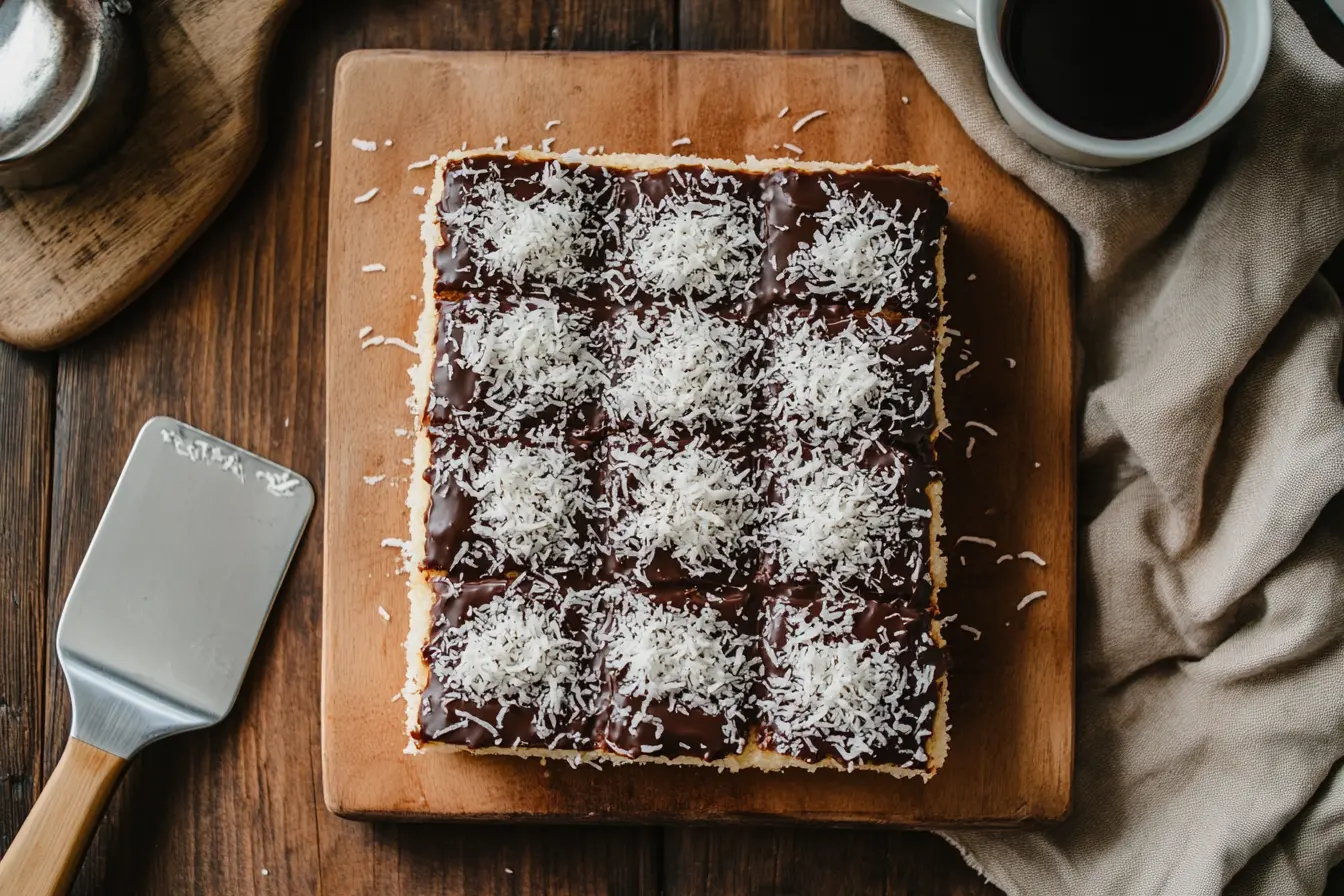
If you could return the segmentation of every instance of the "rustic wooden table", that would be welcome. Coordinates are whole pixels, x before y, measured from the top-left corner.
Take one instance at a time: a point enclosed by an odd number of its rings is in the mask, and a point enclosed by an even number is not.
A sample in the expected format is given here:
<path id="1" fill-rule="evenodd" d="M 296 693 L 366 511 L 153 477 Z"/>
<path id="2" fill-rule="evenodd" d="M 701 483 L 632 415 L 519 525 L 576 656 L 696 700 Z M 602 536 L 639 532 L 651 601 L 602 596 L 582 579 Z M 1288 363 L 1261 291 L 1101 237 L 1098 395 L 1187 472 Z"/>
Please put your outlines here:
<path id="1" fill-rule="evenodd" d="M 8 844 L 58 757 L 69 726 L 69 702 L 52 652 L 58 612 L 135 433 L 149 415 L 174 414 L 322 480 L 325 221 L 330 87 L 337 58 L 355 47 L 571 49 L 890 48 L 886 39 L 851 22 L 833 0 L 457 0 L 303 4 L 288 27 L 270 73 L 270 136 L 258 168 L 230 207 L 162 281 L 111 324 L 60 354 L 24 354 L 0 345 L 0 765 L 0 851 Z M 940 838 L 926 833 L 786 827 L 667 828 L 371 825 L 337 819 L 322 807 L 317 716 L 322 521 L 318 515 L 309 530 L 258 650 L 235 712 L 222 726 L 155 745 L 136 761 L 111 805 L 75 889 L 82 894 L 389 893 L 807 893 L 994 894 Z"/>

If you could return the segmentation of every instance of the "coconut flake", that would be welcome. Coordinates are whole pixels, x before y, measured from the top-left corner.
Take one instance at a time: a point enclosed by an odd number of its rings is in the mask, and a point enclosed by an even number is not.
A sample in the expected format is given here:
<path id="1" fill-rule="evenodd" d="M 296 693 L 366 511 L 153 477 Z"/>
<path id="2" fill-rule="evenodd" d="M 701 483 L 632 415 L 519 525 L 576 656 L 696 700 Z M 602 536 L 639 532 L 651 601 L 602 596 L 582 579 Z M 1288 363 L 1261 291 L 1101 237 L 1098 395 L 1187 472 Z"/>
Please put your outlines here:
<path id="1" fill-rule="evenodd" d="M 1026 559 L 1042 567 L 1047 566 L 1046 561 L 1034 552 L 1029 550 L 1021 552 L 1017 555 L 1018 559 Z"/>
<path id="2" fill-rule="evenodd" d="M 1030 593 L 1022 598 L 1017 605 L 1017 610 L 1021 611 L 1029 604 L 1036 600 L 1047 596 L 1047 592 L 1042 590 Z"/>
<path id="3" fill-rule="evenodd" d="M 354 137 L 351 141 L 352 146 L 360 151 L 369 152 L 373 152 L 377 150 L 378 146 L 377 142 L 372 140 L 365 140 Z"/>
<path id="4" fill-rule="evenodd" d="M 375 187 L 362 194 L 354 198 L 354 204 L 361 204 L 366 203 L 376 196 L 380 190 L 376 187 Z"/>
<path id="5" fill-rule="evenodd" d="M 772 319 L 770 331 L 771 357 L 764 379 L 766 400 L 771 418 L 790 432 L 814 443 L 860 435 L 872 441 L 895 432 L 927 429 L 931 424 L 934 357 L 918 367 L 904 366 L 882 353 L 912 339 L 919 322 L 909 317 L 894 324 L 881 317 L 869 317 L 861 324 L 852 318 L 844 330 L 831 334 L 822 318 L 801 319 L 790 315 Z"/>
<path id="6" fill-rule="evenodd" d="M 802 128 L 810 122 L 829 113 L 827 111 L 818 109 L 806 115 L 793 124 L 792 131 L 795 133 L 799 132 Z"/>
<path id="7" fill-rule="evenodd" d="M 997 547 L 997 542 L 992 539 L 982 537 L 967 535 L 963 535 L 956 538 L 956 543 L 960 544 L 964 542 L 978 544 L 990 547 Z"/>

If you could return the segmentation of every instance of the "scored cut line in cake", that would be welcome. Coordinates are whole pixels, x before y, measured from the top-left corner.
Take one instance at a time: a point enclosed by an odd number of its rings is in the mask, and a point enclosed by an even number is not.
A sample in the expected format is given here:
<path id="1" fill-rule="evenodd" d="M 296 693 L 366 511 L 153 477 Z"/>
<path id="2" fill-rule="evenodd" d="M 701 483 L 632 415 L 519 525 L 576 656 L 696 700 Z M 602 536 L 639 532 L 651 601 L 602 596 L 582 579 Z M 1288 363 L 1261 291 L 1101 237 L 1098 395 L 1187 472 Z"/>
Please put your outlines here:
<path id="1" fill-rule="evenodd" d="M 428 481 L 412 483 L 412 619 L 406 692 L 412 745 L 588 760 L 713 764 L 729 768 L 836 767 L 929 777 L 946 755 L 946 680 L 937 618 L 941 482 L 931 462 L 940 404 L 942 201 L 935 169 L 622 157 L 480 152 L 441 159 L 423 224 L 428 252 L 416 401 L 424 413 L 414 460 Z M 573 649 L 582 658 L 568 703 L 547 703 L 481 663 L 511 663 L 501 645 L 568 670 Z M 776 694 L 841 694 L 853 687 L 895 712 L 864 723 L 819 703 L 810 717 L 832 726 L 805 731 Z M 846 661 L 781 663 L 791 653 L 770 633 L 795 629 L 813 634 L 812 654 Z M 523 664 L 520 682 L 538 688 L 535 668 Z M 785 687 L 799 674 L 822 691 Z M 689 637 L 713 631 L 728 640 L 718 645 Z M 458 606 L 485 587 L 491 602 Z M 728 702 L 706 702 L 705 686 Z M 488 634 L 488 651 L 469 646 Z"/>

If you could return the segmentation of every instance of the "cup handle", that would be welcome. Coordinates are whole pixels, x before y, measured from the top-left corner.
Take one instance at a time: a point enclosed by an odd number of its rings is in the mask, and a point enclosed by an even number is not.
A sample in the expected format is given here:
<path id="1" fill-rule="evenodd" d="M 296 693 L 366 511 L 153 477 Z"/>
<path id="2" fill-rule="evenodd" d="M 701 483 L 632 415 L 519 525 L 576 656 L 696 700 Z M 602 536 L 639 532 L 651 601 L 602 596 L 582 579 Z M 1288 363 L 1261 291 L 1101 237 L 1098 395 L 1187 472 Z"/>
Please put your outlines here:
<path id="1" fill-rule="evenodd" d="M 976 27 L 975 0 L 902 0 L 906 5 L 924 12 L 973 29 Z"/>

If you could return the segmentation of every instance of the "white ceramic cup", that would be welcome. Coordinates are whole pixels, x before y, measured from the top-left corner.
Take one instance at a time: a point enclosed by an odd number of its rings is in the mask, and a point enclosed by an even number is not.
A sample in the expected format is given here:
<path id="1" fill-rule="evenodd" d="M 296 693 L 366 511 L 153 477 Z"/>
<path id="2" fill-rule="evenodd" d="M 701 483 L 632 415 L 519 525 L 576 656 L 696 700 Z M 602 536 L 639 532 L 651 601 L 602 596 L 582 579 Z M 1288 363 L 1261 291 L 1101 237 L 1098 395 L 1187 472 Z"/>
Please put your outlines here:
<path id="1" fill-rule="evenodd" d="M 976 30 L 990 91 L 1004 119 L 1017 134 L 1040 151 L 1068 164 L 1088 168 L 1111 168 L 1139 163 L 1184 149 L 1212 135 L 1243 107 L 1261 79 L 1269 53 L 1272 33 L 1271 0 L 1217 0 L 1223 11 L 1226 27 L 1223 73 L 1210 98 L 1194 116 L 1169 132 L 1141 139 L 1121 140 L 1096 137 L 1067 126 L 1045 113 L 1020 87 L 1005 58 L 1001 37 L 1001 19 L 1007 0 L 903 0 L 909 6 Z"/>

